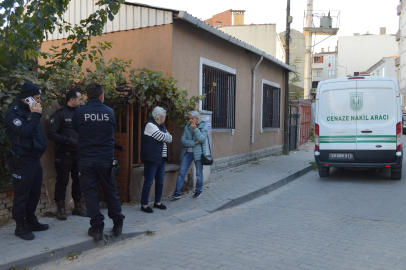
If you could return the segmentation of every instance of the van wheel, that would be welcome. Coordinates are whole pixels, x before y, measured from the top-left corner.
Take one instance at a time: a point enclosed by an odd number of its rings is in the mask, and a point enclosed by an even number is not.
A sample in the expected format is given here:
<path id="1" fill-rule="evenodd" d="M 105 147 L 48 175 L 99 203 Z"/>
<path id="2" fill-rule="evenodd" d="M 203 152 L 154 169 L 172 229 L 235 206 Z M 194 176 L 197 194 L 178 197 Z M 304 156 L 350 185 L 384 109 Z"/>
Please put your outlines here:
<path id="1" fill-rule="evenodd" d="M 402 174 L 402 165 L 399 169 L 398 167 L 397 170 L 395 170 L 391 169 L 391 179 L 394 180 L 401 180 Z"/>
<path id="2" fill-rule="evenodd" d="M 328 177 L 329 175 L 330 168 L 322 168 L 324 169 L 320 169 L 318 170 L 320 178 L 321 177 Z"/>

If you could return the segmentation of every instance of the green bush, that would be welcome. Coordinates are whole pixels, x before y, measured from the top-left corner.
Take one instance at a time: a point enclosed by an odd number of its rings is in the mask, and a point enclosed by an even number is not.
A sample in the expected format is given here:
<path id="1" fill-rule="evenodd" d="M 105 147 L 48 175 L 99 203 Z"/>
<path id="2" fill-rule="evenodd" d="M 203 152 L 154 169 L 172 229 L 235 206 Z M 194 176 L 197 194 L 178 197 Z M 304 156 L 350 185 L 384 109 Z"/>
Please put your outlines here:
<path id="1" fill-rule="evenodd" d="M 7 134 L 4 121 L 4 116 L 5 112 L 1 111 L 0 112 L 0 192 L 4 191 L 11 183 L 11 176 L 8 167 L 8 163 L 10 144 Z"/>

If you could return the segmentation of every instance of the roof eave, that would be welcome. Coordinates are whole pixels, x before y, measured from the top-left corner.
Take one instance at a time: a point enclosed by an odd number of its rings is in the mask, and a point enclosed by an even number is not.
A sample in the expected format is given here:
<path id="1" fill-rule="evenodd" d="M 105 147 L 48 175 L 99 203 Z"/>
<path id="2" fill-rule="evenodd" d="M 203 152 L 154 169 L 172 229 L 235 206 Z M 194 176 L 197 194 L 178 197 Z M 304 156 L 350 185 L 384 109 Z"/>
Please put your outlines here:
<path id="1" fill-rule="evenodd" d="M 279 60 L 268 54 L 230 35 L 213 27 L 206 23 L 193 16 L 185 11 L 179 11 L 178 16 L 180 18 L 215 35 L 232 43 L 265 58 L 270 61 L 282 67 L 291 72 L 296 72 L 296 69 Z"/>

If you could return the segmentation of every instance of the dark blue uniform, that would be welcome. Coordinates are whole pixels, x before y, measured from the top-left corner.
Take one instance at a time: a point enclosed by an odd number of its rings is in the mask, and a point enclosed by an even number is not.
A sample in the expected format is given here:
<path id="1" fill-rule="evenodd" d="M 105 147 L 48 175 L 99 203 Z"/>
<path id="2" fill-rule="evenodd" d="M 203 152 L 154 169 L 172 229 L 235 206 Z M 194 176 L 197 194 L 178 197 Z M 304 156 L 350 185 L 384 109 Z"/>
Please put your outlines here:
<path id="1" fill-rule="evenodd" d="M 98 181 L 100 181 L 107 202 L 108 210 L 108 216 L 116 223 L 122 222 L 124 216 L 121 212 L 121 207 L 116 186 L 116 182 L 115 177 L 111 177 L 111 173 L 113 166 L 115 143 L 114 134 L 116 123 L 114 112 L 111 108 L 103 104 L 101 100 L 97 99 L 90 99 L 87 105 L 76 109 L 72 121 L 73 128 L 79 133 L 78 146 L 78 161 L 79 177 L 82 190 L 86 203 L 88 214 L 91 219 L 90 223 L 92 227 L 99 228 L 104 228 L 104 216 L 100 213 L 98 197 L 99 194 Z"/>
<path id="2" fill-rule="evenodd" d="M 9 138 L 12 144 L 11 149 L 14 154 L 9 161 L 9 166 L 14 182 L 14 196 L 12 214 L 14 220 L 21 221 L 25 218 L 30 219 L 35 217 L 35 212 L 40 198 L 43 172 L 40 159 L 47 147 L 47 139 L 42 130 L 40 120 L 42 113 L 31 113 L 29 106 L 17 98 L 7 111 L 5 117 L 5 122 Z"/>
<path id="3" fill-rule="evenodd" d="M 78 133 L 72 129 L 72 119 L 76 108 L 66 105 L 56 111 L 51 118 L 48 130 L 48 138 L 55 142 L 56 147 L 55 152 L 55 169 L 57 173 L 54 197 L 55 202 L 65 201 L 66 193 L 66 188 L 69 182 L 69 174 L 71 175 L 72 181 L 72 197 L 75 203 L 80 203 L 82 196 L 78 175 L 77 158 Z"/>

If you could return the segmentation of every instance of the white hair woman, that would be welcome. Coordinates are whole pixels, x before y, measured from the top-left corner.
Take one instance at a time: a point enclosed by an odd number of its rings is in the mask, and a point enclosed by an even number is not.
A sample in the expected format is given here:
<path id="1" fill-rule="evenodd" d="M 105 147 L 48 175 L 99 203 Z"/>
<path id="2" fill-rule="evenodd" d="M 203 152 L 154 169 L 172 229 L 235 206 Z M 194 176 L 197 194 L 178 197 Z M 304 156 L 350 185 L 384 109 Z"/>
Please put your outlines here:
<path id="1" fill-rule="evenodd" d="M 153 118 L 149 119 L 147 123 L 144 126 L 141 139 L 141 159 L 144 164 L 144 181 L 141 198 L 141 211 L 148 213 L 153 213 L 153 211 L 148 204 L 148 200 L 151 187 L 155 177 L 155 196 L 154 207 L 165 211 L 167 207 L 161 203 L 165 170 L 165 162 L 167 159 L 167 144 L 172 142 L 172 137 L 163 124 L 164 124 L 166 116 L 166 110 L 161 107 L 155 107 L 152 113 Z"/>
<path id="2" fill-rule="evenodd" d="M 203 179 L 203 165 L 201 161 L 201 157 L 202 153 L 206 153 L 206 138 L 208 133 L 208 129 L 205 122 L 201 120 L 200 112 L 196 111 L 190 111 L 189 114 L 189 124 L 185 126 L 183 136 L 182 134 L 181 141 L 182 147 L 180 156 L 181 162 L 179 173 L 177 180 L 176 188 L 172 197 L 175 199 L 180 199 L 181 189 L 184 181 L 185 175 L 192 161 L 194 162 L 196 169 L 196 175 L 197 179 L 195 192 L 192 198 L 198 198 L 202 195 Z"/>

